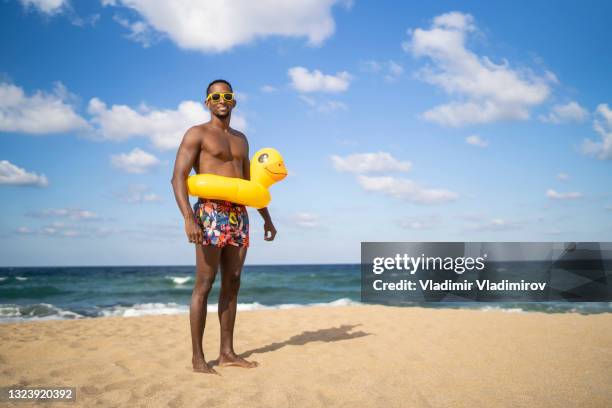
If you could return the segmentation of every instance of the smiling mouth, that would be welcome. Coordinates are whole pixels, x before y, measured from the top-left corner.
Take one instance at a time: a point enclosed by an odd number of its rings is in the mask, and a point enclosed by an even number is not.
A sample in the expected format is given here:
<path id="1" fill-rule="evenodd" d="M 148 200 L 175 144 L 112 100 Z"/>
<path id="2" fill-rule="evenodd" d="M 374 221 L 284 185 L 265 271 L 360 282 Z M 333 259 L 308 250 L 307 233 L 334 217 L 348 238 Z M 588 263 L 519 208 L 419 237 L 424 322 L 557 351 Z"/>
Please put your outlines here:
<path id="1" fill-rule="evenodd" d="M 272 174 L 279 175 L 287 175 L 287 172 L 281 172 L 279 173 L 270 171 L 269 169 L 265 168 L 265 170 Z"/>

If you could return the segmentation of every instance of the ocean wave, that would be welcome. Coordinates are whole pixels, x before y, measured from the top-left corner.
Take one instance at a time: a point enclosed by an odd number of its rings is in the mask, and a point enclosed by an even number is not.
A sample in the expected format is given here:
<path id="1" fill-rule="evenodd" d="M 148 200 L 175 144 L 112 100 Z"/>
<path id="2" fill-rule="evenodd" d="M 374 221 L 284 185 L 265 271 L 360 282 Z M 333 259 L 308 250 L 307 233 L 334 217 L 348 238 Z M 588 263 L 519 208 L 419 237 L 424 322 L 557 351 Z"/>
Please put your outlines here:
<path id="1" fill-rule="evenodd" d="M 11 285 L 4 285 L 0 290 L 0 299 L 20 299 L 24 298 L 37 299 L 41 299 L 49 297 L 68 294 L 73 292 L 61 289 L 51 285 L 29 287 L 27 286 L 23 286 L 11 287 Z"/>
<path id="2" fill-rule="evenodd" d="M 7 282 L 16 281 L 25 281 L 29 279 L 28 277 L 18 276 L 1 276 L 0 278 L 0 282 L 9 281 Z"/>
<path id="3" fill-rule="evenodd" d="M 280 309 L 287 309 L 297 307 L 328 307 L 351 306 L 355 306 L 364 305 L 361 302 L 352 300 L 349 298 L 342 298 L 329 302 L 325 302 L 306 304 L 283 304 L 273 307 Z"/>
<path id="4" fill-rule="evenodd" d="M 58 320 L 83 318 L 86 317 L 74 312 L 60 308 L 48 303 L 39 303 L 37 304 L 27 305 L 5 304 L 0 304 L 0 322 L 4 323 L 11 322 L 17 322 L 26 320 L 30 321 L 35 320 Z"/>
<path id="5" fill-rule="evenodd" d="M 97 307 L 93 310 L 79 310 L 79 313 L 46 303 L 39 303 L 30 305 L 0 304 L 0 323 L 29 321 L 36 320 L 73 319 L 117 316 L 122 317 L 132 317 L 158 315 L 171 315 L 189 313 L 189 305 L 171 302 L 167 303 L 158 303 L 142 303 L 131 305 L 121 305 L 102 307 Z M 500 304 L 486 305 L 455 305 L 427 304 L 427 307 L 492 311 L 511 313 L 543 312 L 548 313 L 579 313 L 583 314 L 608 313 L 612 310 L 612 303 L 608 302 L 575 304 L 568 303 L 556 304 L 512 304 L 504 305 Z M 246 303 L 238 303 L 238 311 L 287 309 L 316 307 L 362 306 L 364 303 L 346 298 L 341 298 L 330 302 L 309 303 L 305 304 L 291 303 L 272 305 L 265 305 L 258 302 Z M 218 304 L 208 304 L 208 312 L 215 313 L 218 309 Z M 423 307 L 423 303 L 404 306 Z"/>
<path id="6" fill-rule="evenodd" d="M 100 310 L 102 316 L 112 316 L 131 317 L 151 315 L 168 315 L 185 313 L 189 311 L 189 305 L 183 305 L 172 302 L 168 303 L 148 303 L 136 304 L 132 306 L 114 306 Z M 331 302 L 306 304 L 292 304 L 264 305 L 257 302 L 249 303 L 238 303 L 237 307 L 238 311 L 263 310 L 287 309 L 303 307 L 326 306 L 332 307 L 335 306 L 348 306 L 361 305 L 361 303 L 347 298 L 342 298 Z M 218 304 L 208 304 L 207 311 L 213 313 L 218 311 Z"/>
<path id="7" fill-rule="evenodd" d="M 153 315 L 162 315 L 179 314 L 187 312 L 189 309 L 189 305 L 182 305 L 172 302 L 168 303 L 147 303 L 137 304 L 130 306 L 114 306 L 100 310 L 100 316 L 112 316 L 131 317 Z"/>
<path id="8" fill-rule="evenodd" d="M 179 285 L 183 285 L 188 282 L 192 280 L 192 277 L 190 276 L 165 276 L 165 278 L 171 280 L 174 284 Z"/>
<path id="9" fill-rule="evenodd" d="M 97 308 L 96 312 L 90 313 L 86 316 L 45 303 L 23 306 L 8 304 L 0 305 L 0 323 L 47 319 L 70 319 L 90 317 L 110 317 L 114 316 L 125 317 L 132 317 L 158 315 L 169 315 L 189 313 L 189 305 L 178 304 L 173 302 L 167 303 L 144 303 L 127 306 L 114 306 Z M 363 304 L 345 297 L 331 302 L 327 302 L 307 304 L 292 304 L 264 305 L 257 302 L 249 303 L 240 303 L 236 306 L 239 311 L 286 309 L 321 306 L 325 307 L 362 305 Z M 207 311 L 214 313 L 219 309 L 217 303 L 208 305 Z"/>
<path id="10" fill-rule="evenodd" d="M 500 311 L 510 313 L 521 313 L 526 311 L 522 309 L 517 307 L 513 307 L 507 308 L 496 306 L 486 306 L 478 308 L 478 310 L 487 311 Z"/>

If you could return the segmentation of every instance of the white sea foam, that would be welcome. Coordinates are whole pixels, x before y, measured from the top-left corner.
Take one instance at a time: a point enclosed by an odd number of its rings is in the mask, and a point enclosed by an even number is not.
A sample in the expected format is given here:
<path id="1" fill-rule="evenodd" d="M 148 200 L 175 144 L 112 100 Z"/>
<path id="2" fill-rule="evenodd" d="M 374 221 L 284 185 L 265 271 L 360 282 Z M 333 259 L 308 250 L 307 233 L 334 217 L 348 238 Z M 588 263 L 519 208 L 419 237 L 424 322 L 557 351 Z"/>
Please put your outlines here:
<path id="1" fill-rule="evenodd" d="M 53 320 L 76 319 L 86 317 L 77 313 L 67 310 L 62 309 L 51 304 L 45 303 L 40 303 L 36 304 L 28 305 L 4 304 L 0 304 L 0 323 L 40 320 Z"/>
<path id="2" fill-rule="evenodd" d="M 24 306 L 9 304 L 0 305 L 0 323 L 36 320 L 65 319 L 72 319 L 86 317 L 79 314 L 59 308 L 50 304 L 43 303 L 39 304 Z M 169 303 L 143 303 L 130 306 L 114 306 L 99 309 L 98 314 L 105 317 L 113 316 L 130 317 L 157 315 L 169 315 L 189 313 L 189 305 L 183 305 L 171 302 Z M 302 304 L 282 304 L 269 306 L 261 304 L 257 302 L 249 303 L 240 303 L 236 306 L 239 311 L 260 310 L 288 309 L 304 307 L 310 307 L 321 306 L 325 307 L 344 306 L 352 306 L 361 305 L 362 303 L 345 298 L 341 298 L 331 302 L 324 303 Z M 218 304 L 209 304 L 207 311 L 213 313 L 218 310 Z"/>
<path id="3" fill-rule="evenodd" d="M 114 316 L 131 317 L 153 315 L 168 315 L 185 313 L 189 310 L 189 306 L 185 305 L 181 305 L 171 302 L 169 303 L 148 303 L 136 304 L 132 306 L 115 306 L 101 310 L 102 316 Z"/>
<path id="4" fill-rule="evenodd" d="M 362 302 L 354 301 L 348 298 L 341 298 L 331 302 L 326 302 L 306 304 L 282 304 L 269 306 L 263 305 L 259 303 L 238 304 L 238 310 L 262 310 L 283 309 L 287 309 L 307 307 L 326 307 L 349 306 L 353 306 L 362 305 Z M 216 305 L 209 305 L 209 309 L 211 307 L 216 307 Z"/>
<path id="5" fill-rule="evenodd" d="M 39 320 L 77 319 L 87 317 L 71 311 L 63 309 L 47 303 L 40 303 L 30 305 L 0 304 L 0 323 L 10 323 Z M 96 313 L 100 316 L 109 316 L 132 317 L 154 315 L 169 315 L 189 313 L 189 305 L 183 305 L 171 302 L 172 303 L 143 303 L 130 306 L 117 306 L 101 308 Z M 581 305 L 572 305 L 562 310 L 552 304 L 549 310 L 535 310 L 518 307 L 503 307 L 492 305 L 476 308 L 476 310 L 487 311 L 499 311 L 509 313 L 540 312 L 549 313 L 554 311 L 561 312 L 567 312 L 592 313 L 597 311 L 608 312 L 612 309 L 612 302 L 599 305 L 594 309 L 593 304 Z M 257 302 L 249 303 L 239 303 L 237 307 L 239 311 L 285 309 L 317 307 L 359 306 L 364 304 L 347 298 L 341 298 L 334 301 L 308 304 L 294 304 L 264 305 Z M 208 304 L 208 311 L 213 313 L 217 311 L 217 304 Z"/>
<path id="6" fill-rule="evenodd" d="M 4 281 L 8 279 L 8 277 L 0 277 L 0 282 Z"/>
<path id="7" fill-rule="evenodd" d="M 182 285 L 192 280 L 192 277 L 190 276 L 165 276 L 166 279 L 169 279 L 174 283 L 178 285 Z"/>
<path id="8" fill-rule="evenodd" d="M 176 303 L 144 303 L 131 306 L 116 306 L 101 310 L 102 316 L 119 316 L 128 317 L 152 315 L 168 315 L 186 313 L 190 310 L 188 305 L 180 305 Z M 270 306 L 261 304 L 257 302 L 249 303 L 239 303 L 237 306 L 238 311 L 261 310 L 287 309 L 303 307 L 324 306 L 353 306 L 362 304 L 347 298 L 342 298 L 335 301 L 326 303 L 300 304 L 283 304 Z M 207 312 L 217 312 L 218 308 L 218 304 L 208 304 Z"/>
<path id="9" fill-rule="evenodd" d="M 500 311 L 512 313 L 529 313 L 533 312 L 540 313 L 579 313 L 583 314 L 600 313 L 609 313 L 612 309 L 612 302 L 584 302 L 586 303 L 578 302 L 554 302 L 532 303 L 527 302 L 523 305 L 518 306 L 514 305 L 508 305 L 507 307 L 495 305 L 489 305 L 478 308 L 478 310 L 489 311 Z"/>
<path id="10" fill-rule="evenodd" d="M 524 310 L 519 308 L 505 308 L 497 306 L 483 306 L 485 307 L 478 308 L 478 310 L 487 311 L 499 311 L 511 313 L 520 313 L 524 312 Z"/>
<path id="11" fill-rule="evenodd" d="M 27 277 L 17 276 L 16 275 L 16 279 L 20 281 L 24 281 L 29 279 Z"/>

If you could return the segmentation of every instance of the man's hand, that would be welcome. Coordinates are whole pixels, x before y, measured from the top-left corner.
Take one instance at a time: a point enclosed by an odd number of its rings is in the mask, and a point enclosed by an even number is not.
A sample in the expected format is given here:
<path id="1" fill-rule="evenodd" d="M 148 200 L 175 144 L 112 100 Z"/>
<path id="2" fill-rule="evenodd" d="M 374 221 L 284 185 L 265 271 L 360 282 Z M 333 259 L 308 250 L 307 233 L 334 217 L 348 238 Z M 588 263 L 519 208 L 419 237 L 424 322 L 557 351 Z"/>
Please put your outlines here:
<path id="1" fill-rule="evenodd" d="M 201 243 L 203 239 L 202 231 L 200 227 L 196 223 L 194 219 L 190 217 L 185 219 L 185 231 L 188 239 L 190 243 Z"/>
<path id="2" fill-rule="evenodd" d="M 276 235 L 277 231 L 272 222 L 270 221 L 269 221 L 264 223 L 264 240 L 269 241 L 273 241 Z"/>
<path id="3" fill-rule="evenodd" d="M 277 232 L 274 226 L 267 207 L 263 207 L 265 208 L 258 209 L 258 211 L 262 217 L 264 221 L 264 240 L 268 241 L 272 241 L 275 237 Z"/>

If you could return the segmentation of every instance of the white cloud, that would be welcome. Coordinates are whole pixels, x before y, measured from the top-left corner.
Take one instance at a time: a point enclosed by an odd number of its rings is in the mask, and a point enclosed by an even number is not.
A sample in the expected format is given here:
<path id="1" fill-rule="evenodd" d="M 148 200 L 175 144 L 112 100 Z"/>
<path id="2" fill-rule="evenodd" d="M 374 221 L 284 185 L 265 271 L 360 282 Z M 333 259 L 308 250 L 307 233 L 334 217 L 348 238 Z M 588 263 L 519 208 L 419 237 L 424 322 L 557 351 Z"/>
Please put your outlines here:
<path id="1" fill-rule="evenodd" d="M 30 7 L 36 8 L 36 9 L 45 14 L 52 15 L 61 12 L 68 4 L 68 0 L 19 0 L 23 6 L 27 8 Z"/>
<path id="2" fill-rule="evenodd" d="M 315 107 L 317 104 L 317 100 L 314 98 L 309 96 L 303 95 L 299 95 L 299 97 L 303 102 L 312 107 Z"/>
<path id="3" fill-rule="evenodd" d="M 276 92 L 277 90 L 277 88 L 271 85 L 266 84 L 261 87 L 260 90 L 265 93 L 269 93 Z"/>
<path id="4" fill-rule="evenodd" d="M 0 82 L 0 132 L 16 132 L 34 134 L 64 133 L 74 131 L 102 140 L 123 141 L 133 137 L 148 137 L 152 144 L 159 149 L 176 149 L 186 131 L 194 125 L 208 121 L 211 115 L 202 103 L 190 100 L 182 101 L 176 109 L 155 109 L 143 103 L 136 108 L 125 105 L 113 105 L 109 107 L 100 98 L 92 98 L 88 105 L 89 118 L 85 119 L 76 113 L 73 102 L 79 98 L 72 94 L 60 83 L 56 83 L 52 93 L 37 91 L 31 95 L 27 95 L 22 88 L 12 84 Z M 232 127 L 245 132 L 247 126 L 246 119 L 237 110 L 232 115 Z M 246 94 L 240 94 L 241 101 L 246 98 Z"/>
<path id="5" fill-rule="evenodd" d="M 146 48 L 150 47 L 153 43 L 159 39 L 159 36 L 149 25 L 142 21 L 138 21 L 132 22 L 127 19 L 118 16 L 114 16 L 114 20 L 120 24 L 120 25 L 129 30 L 129 34 L 126 35 L 127 38 L 142 44 Z"/>
<path id="6" fill-rule="evenodd" d="M 88 221 L 91 220 L 95 220 L 99 219 L 99 215 L 91 211 L 78 209 L 74 208 L 59 208 L 55 209 L 47 209 L 39 211 L 26 213 L 27 216 L 38 218 L 56 217 L 65 218 L 78 221 L 84 220 Z"/>
<path id="7" fill-rule="evenodd" d="M 480 136 L 476 135 L 471 135 L 466 138 L 466 143 L 472 145 L 483 148 L 488 146 L 489 142 L 481 138 Z"/>
<path id="8" fill-rule="evenodd" d="M 34 232 L 31 228 L 22 226 L 15 229 L 15 233 L 25 235 L 33 234 Z"/>
<path id="9" fill-rule="evenodd" d="M 381 71 L 383 67 L 383 64 L 375 60 L 368 60 L 366 61 L 362 61 L 360 64 L 362 72 L 363 71 L 376 73 Z"/>
<path id="10" fill-rule="evenodd" d="M 158 202 L 162 200 L 157 194 L 151 193 L 149 187 L 142 184 L 128 186 L 127 191 L 119 191 L 112 194 L 121 201 L 128 203 Z"/>
<path id="11" fill-rule="evenodd" d="M 346 71 L 339 72 L 334 75 L 323 74 L 320 70 L 314 70 L 311 72 L 307 69 L 300 66 L 289 68 L 288 74 L 291 79 L 291 86 L 298 91 L 307 93 L 310 92 L 325 92 L 336 93 L 346 91 L 349 87 L 352 76 Z"/>
<path id="12" fill-rule="evenodd" d="M 26 171 L 26 170 L 15 165 L 6 160 L 0 160 L 0 185 L 36 186 L 41 187 L 48 187 L 48 180 L 46 176 Z"/>
<path id="13" fill-rule="evenodd" d="M 607 104 L 599 104 L 596 110 L 593 125 L 594 130 L 601 136 L 602 142 L 596 142 L 590 139 L 586 139 L 583 144 L 582 149 L 583 153 L 595 156 L 601 160 L 612 160 L 612 111 Z"/>
<path id="14" fill-rule="evenodd" d="M 579 192 L 573 192 L 561 193 L 556 191 L 552 189 L 550 189 L 546 191 L 546 196 L 551 199 L 562 200 L 568 200 L 582 198 L 583 194 Z"/>
<path id="15" fill-rule="evenodd" d="M 394 61 L 390 60 L 385 62 L 381 62 L 374 60 L 368 60 L 361 63 L 361 70 L 367 72 L 375 73 L 379 73 L 383 72 L 385 73 L 384 77 L 387 82 L 394 82 L 397 78 L 403 74 L 404 70 L 402 66 Z"/>
<path id="16" fill-rule="evenodd" d="M 468 35 L 477 31 L 472 15 L 455 12 L 451 12 L 435 17 L 430 29 L 417 28 L 409 32 L 410 39 L 403 44 L 403 49 L 416 57 L 425 57 L 430 59 L 433 65 L 422 68 L 416 76 L 421 79 L 442 89 L 448 94 L 457 98 L 449 103 L 437 106 L 423 113 L 425 119 L 447 126 L 461 126 L 471 124 L 488 123 L 501 120 L 524 120 L 529 118 L 529 108 L 542 103 L 550 94 L 548 83 L 557 81 L 552 73 L 547 72 L 542 76 L 538 76 L 527 70 L 512 70 L 506 60 L 501 64 L 496 64 L 487 57 L 478 55 L 465 47 Z"/>
<path id="17" fill-rule="evenodd" d="M 299 95 L 299 98 L 303 101 L 314 110 L 318 112 L 328 114 L 337 111 L 348 111 L 348 106 L 342 102 L 333 100 L 327 100 L 327 99 L 322 102 L 318 101 L 314 98 L 304 95 Z"/>
<path id="18" fill-rule="evenodd" d="M 317 111 L 323 113 L 327 114 L 330 113 L 337 111 L 348 111 L 348 107 L 345 103 L 338 101 L 333 101 L 329 100 L 331 101 L 324 101 L 323 103 L 319 103 L 316 108 Z"/>
<path id="19" fill-rule="evenodd" d="M 442 189 L 429 189 L 411 180 L 387 176 L 375 177 L 360 175 L 358 179 L 359 184 L 367 191 L 385 194 L 399 198 L 406 201 L 422 204 L 432 204 L 448 202 L 456 199 L 458 194 L 448 190 Z"/>
<path id="20" fill-rule="evenodd" d="M 359 173 L 384 172 L 395 171 L 405 172 L 410 171 L 412 164 L 408 161 L 400 161 L 387 152 L 378 152 L 374 153 L 363 153 L 353 154 L 343 157 L 335 155 L 331 156 L 334 168 L 338 171 L 346 172 Z"/>
<path id="21" fill-rule="evenodd" d="M 244 92 L 236 92 L 235 90 L 234 95 L 234 96 L 237 102 L 245 102 L 249 100 L 249 94 L 248 94 Z"/>
<path id="22" fill-rule="evenodd" d="M 77 225 L 71 225 L 61 222 L 53 222 L 53 223 L 45 225 L 37 229 L 22 226 L 16 229 L 15 232 L 20 235 L 40 235 L 52 237 L 82 238 L 86 237 L 93 238 L 99 238 L 108 236 L 110 233 L 119 231 L 118 229 L 114 228 L 99 226 L 93 226 L 81 224 Z"/>
<path id="23" fill-rule="evenodd" d="M 292 220 L 295 225 L 299 227 L 306 228 L 316 228 L 320 226 L 320 217 L 316 214 L 305 212 L 298 212 L 292 216 Z"/>
<path id="24" fill-rule="evenodd" d="M 166 35 L 181 48 L 197 50 L 204 52 L 219 52 L 226 51 L 236 46 L 252 42 L 257 39 L 273 36 L 296 37 L 307 37 L 310 45 L 319 45 L 334 33 L 335 25 L 331 12 L 332 6 L 337 3 L 351 5 L 338 0 L 266 0 L 264 3 L 250 0 L 213 1 L 175 0 L 102 0 L 103 5 L 126 7 L 138 13 L 142 20 L 131 24 L 143 24 L 147 29 L 156 30 Z"/>
<path id="25" fill-rule="evenodd" d="M 428 230 L 436 228 L 439 226 L 439 221 L 440 221 L 438 216 L 424 216 L 420 217 L 405 218 L 398 221 L 398 224 L 401 228 L 415 230 Z"/>
<path id="26" fill-rule="evenodd" d="M 4 82 L 0 84 L 0 132 L 16 132 L 32 134 L 42 134 L 59 133 L 87 129 L 88 125 L 85 119 L 78 115 L 69 101 L 74 98 L 60 82 L 56 83 L 52 93 L 46 93 L 42 91 L 37 91 L 32 95 L 27 95 L 22 88 L 15 85 Z"/>
<path id="27" fill-rule="evenodd" d="M 581 122 L 587 119 L 589 114 L 588 114 L 587 110 L 574 101 L 572 101 L 564 105 L 556 105 L 551 108 L 551 112 L 544 116 L 545 115 L 540 116 L 540 121 L 557 124 L 571 122 Z"/>
<path id="28" fill-rule="evenodd" d="M 489 231 L 497 231 L 513 229 L 520 228 L 522 224 L 519 222 L 511 221 L 500 218 L 496 218 L 480 223 L 476 223 L 472 224 L 467 227 L 468 230 Z"/>
<path id="29" fill-rule="evenodd" d="M 557 179 L 561 181 L 565 181 L 569 179 L 569 175 L 567 173 L 561 172 L 557 174 Z"/>
<path id="30" fill-rule="evenodd" d="M 130 153 L 124 153 L 111 156 L 111 162 L 113 166 L 129 173 L 139 173 L 137 174 L 145 173 L 154 167 L 159 166 L 160 161 L 157 157 L 138 148 L 134 148 Z"/>
<path id="31" fill-rule="evenodd" d="M 122 141 L 134 137 L 148 137 L 156 148 L 169 150 L 177 148 L 187 130 L 194 125 L 207 121 L 210 117 L 210 113 L 204 108 L 203 104 L 195 101 L 184 101 L 180 103 L 176 110 L 167 109 L 159 110 L 151 108 L 146 105 L 141 105 L 137 110 L 125 105 L 114 105 L 109 108 L 104 102 L 97 98 L 92 98 L 89 103 L 88 111 L 92 116 L 91 122 L 95 125 L 98 135 L 103 139 Z M 232 114 L 232 127 L 244 131 L 247 127 L 245 118 L 235 111 Z"/>
<path id="32" fill-rule="evenodd" d="M 395 81 L 398 77 L 402 75 L 404 71 L 403 67 L 399 64 L 393 61 L 388 61 L 388 74 L 384 76 L 387 81 L 391 82 Z"/>
<path id="33" fill-rule="evenodd" d="M 279 222 L 286 227 L 305 230 L 320 230 L 318 231 L 328 230 L 324 222 L 322 222 L 320 215 L 315 213 L 303 211 L 299 211 L 277 216 Z"/>
<path id="34" fill-rule="evenodd" d="M 341 138 L 339 139 L 335 139 L 335 142 L 340 145 L 342 146 L 346 146 L 353 147 L 358 146 L 360 143 L 357 141 L 353 139 L 345 138 Z"/>
<path id="35" fill-rule="evenodd" d="M 100 18 L 100 14 L 92 14 L 85 17 L 80 17 L 71 6 L 71 0 L 18 0 L 26 10 L 33 9 L 48 17 L 59 15 L 63 15 L 67 17 L 74 26 L 83 27 L 89 25 L 94 26 Z"/>

